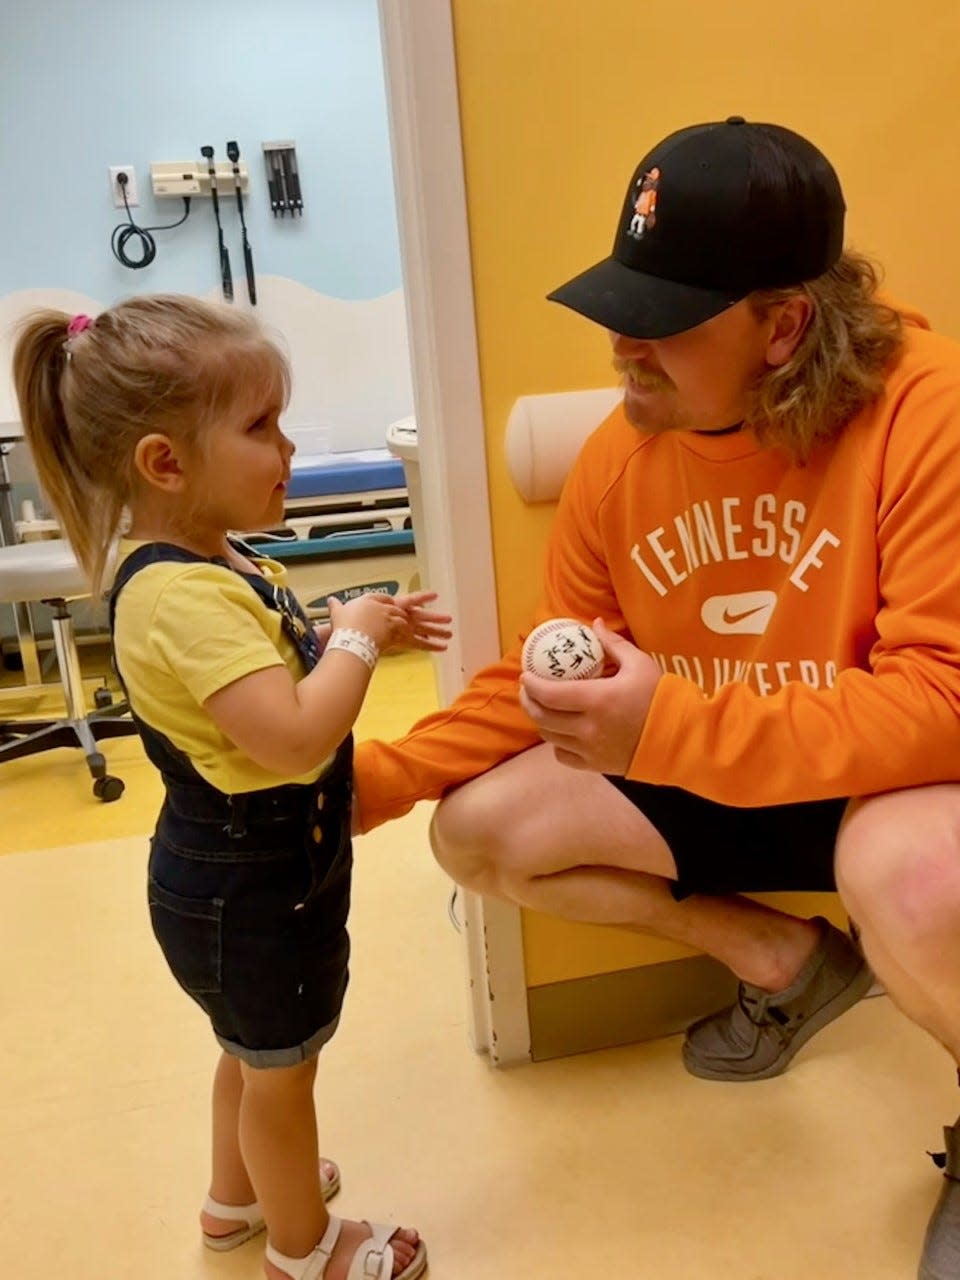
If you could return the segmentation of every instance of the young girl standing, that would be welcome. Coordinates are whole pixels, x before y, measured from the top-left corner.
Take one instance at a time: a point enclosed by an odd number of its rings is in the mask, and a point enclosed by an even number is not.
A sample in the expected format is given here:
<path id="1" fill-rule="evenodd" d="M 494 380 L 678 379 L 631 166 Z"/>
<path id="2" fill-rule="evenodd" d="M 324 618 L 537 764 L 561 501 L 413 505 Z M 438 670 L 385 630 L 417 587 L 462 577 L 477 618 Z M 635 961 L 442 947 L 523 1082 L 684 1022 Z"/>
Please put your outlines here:
<path id="1" fill-rule="evenodd" d="M 442 650 L 449 618 L 426 609 L 433 595 L 363 596 L 346 604 L 330 600 L 331 628 L 319 634 L 284 585 L 281 565 L 253 557 L 227 533 L 267 528 L 281 522 L 293 447 L 278 425 L 289 391 L 289 369 L 280 353 L 249 317 L 183 297 L 130 299 L 95 318 L 40 312 L 24 322 L 14 354 L 14 374 L 24 427 L 44 489 L 97 590 L 122 521 L 128 521 L 110 600 L 116 662 L 149 757 L 162 773 L 166 794 L 151 847 L 148 896 L 153 929 L 175 978 L 207 1013 L 223 1051 L 214 1078 L 212 1180 L 201 1218 L 205 1244 L 228 1250 L 266 1227 L 268 1280 L 413 1280 L 426 1268 L 426 1250 L 415 1231 L 338 1220 L 327 1213 L 324 1200 L 340 1186 L 336 1165 L 319 1160 L 313 1090 L 318 1050 L 335 1032 L 347 981 L 352 729 L 379 652 L 398 645 Z"/>

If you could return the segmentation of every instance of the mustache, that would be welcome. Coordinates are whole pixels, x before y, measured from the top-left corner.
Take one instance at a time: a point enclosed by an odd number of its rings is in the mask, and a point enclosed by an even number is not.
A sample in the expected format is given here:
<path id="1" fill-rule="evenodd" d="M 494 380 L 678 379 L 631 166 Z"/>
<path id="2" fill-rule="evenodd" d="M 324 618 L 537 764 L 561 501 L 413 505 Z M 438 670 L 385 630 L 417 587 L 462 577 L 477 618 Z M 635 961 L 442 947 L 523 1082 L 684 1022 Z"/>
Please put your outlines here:
<path id="1" fill-rule="evenodd" d="M 672 386 L 672 382 L 663 371 L 637 361 L 614 357 L 613 362 L 613 369 L 624 378 L 628 378 L 640 387 L 653 390 Z"/>

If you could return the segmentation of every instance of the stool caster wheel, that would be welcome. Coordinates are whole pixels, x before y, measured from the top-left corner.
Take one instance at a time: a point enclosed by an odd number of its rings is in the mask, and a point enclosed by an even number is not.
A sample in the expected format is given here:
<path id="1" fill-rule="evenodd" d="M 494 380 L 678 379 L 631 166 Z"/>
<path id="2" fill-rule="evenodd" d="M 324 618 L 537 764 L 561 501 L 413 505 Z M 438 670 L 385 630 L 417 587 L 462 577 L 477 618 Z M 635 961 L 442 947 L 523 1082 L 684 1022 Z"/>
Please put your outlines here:
<path id="1" fill-rule="evenodd" d="M 94 691 L 94 701 L 96 709 L 104 709 L 113 705 L 114 699 L 113 694 L 109 688 L 101 687 Z"/>
<path id="2" fill-rule="evenodd" d="M 121 779 L 110 775 L 106 775 L 95 780 L 93 786 L 94 795 L 105 803 L 115 801 L 124 793 L 125 785 Z"/>

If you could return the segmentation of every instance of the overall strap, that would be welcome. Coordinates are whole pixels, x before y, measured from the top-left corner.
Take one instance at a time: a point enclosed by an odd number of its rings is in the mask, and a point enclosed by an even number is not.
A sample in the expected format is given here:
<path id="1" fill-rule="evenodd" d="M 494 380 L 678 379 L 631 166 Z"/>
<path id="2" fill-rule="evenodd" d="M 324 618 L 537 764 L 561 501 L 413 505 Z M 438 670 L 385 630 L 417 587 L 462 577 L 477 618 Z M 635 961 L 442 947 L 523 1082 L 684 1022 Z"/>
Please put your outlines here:
<path id="1" fill-rule="evenodd" d="M 322 655 L 313 627 L 295 594 L 288 588 L 269 583 L 261 574 L 251 575 L 235 570 L 251 587 L 266 605 L 281 615 L 281 625 L 296 648 L 308 672 L 314 668 Z M 258 550 L 235 535 L 230 535 L 228 540 L 239 553 L 250 558 L 256 558 Z"/>
<path id="2" fill-rule="evenodd" d="M 129 706 L 130 700 L 116 650 L 115 639 L 116 604 L 121 591 L 136 573 L 150 564 L 166 560 L 190 562 L 204 559 L 172 544 L 160 543 L 148 543 L 137 548 L 123 560 L 116 573 L 109 595 L 109 624 L 113 667 Z M 148 757 L 161 773 L 166 783 L 174 780 L 191 784 L 206 785 L 186 754 L 177 747 L 163 734 L 141 719 L 130 706 L 130 715 L 136 724 Z"/>
<path id="3" fill-rule="evenodd" d="M 139 547 L 123 561 L 117 573 L 109 598 L 111 635 L 113 631 L 116 602 L 121 590 L 139 570 L 151 564 L 163 561 L 186 563 L 210 563 L 229 569 L 245 582 L 269 609 L 280 614 L 282 627 L 296 648 L 307 671 L 311 670 L 319 660 L 320 650 L 313 628 L 297 599 L 289 589 L 269 582 L 259 573 L 246 573 L 235 568 L 222 557 L 206 557 L 173 544 L 161 542 L 151 542 Z M 229 540 L 234 548 L 243 555 L 256 556 L 256 550 L 232 535 Z"/>
<path id="4" fill-rule="evenodd" d="M 138 547 L 122 561 L 116 573 L 109 595 L 109 618 L 111 635 L 114 629 L 116 602 L 122 589 L 137 572 L 151 564 L 164 561 L 191 563 L 209 562 L 207 558 L 172 544 L 160 542 L 150 542 Z"/>

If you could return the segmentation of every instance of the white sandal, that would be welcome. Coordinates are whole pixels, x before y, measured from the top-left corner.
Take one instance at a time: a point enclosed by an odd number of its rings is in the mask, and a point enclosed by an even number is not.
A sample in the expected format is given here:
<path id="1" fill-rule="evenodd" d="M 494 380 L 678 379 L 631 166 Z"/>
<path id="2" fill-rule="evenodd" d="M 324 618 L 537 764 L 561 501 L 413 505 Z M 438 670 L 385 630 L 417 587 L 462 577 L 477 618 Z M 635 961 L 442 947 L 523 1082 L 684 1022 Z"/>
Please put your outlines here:
<path id="1" fill-rule="evenodd" d="M 238 1247 L 264 1230 L 265 1222 L 258 1202 L 243 1206 L 223 1205 L 207 1194 L 201 1211 L 221 1220 L 243 1224 L 237 1230 L 223 1235 L 217 1235 L 202 1229 L 203 1244 L 214 1251 L 228 1251 Z M 328 1177 L 321 1164 L 320 1171 L 321 1190 L 325 1203 L 338 1193 L 341 1183 L 339 1169 L 333 1161 L 324 1160 L 335 1169 L 333 1175 Z"/>
<path id="2" fill-rule="evenodd" d="M 390 1280 L 393 1275 L 394 1252 L 389 1240 L 399 1228 L 395 1226 L 369 1223 L 365 1219 L 363 1223 L 371 1229 L 372 1235 L 357 1246 L 345 1280 Z M 266 1246 L 266 1258 L 292 1280 L 322 1280 L 336 1247 L 342 1227 L 342 1220 L 331 1215 L 324 1236 L 312 1252 L 304 1258 L 294 1258 L 281 1254 L 268 1242 Z M 393 1280 L 415 1280 L 426 1270 L 427 1256 L 425 1243 L 420 1239 L 414 1258 Z"/>

